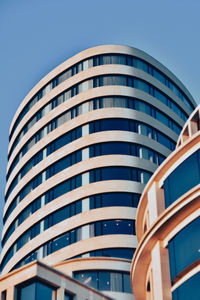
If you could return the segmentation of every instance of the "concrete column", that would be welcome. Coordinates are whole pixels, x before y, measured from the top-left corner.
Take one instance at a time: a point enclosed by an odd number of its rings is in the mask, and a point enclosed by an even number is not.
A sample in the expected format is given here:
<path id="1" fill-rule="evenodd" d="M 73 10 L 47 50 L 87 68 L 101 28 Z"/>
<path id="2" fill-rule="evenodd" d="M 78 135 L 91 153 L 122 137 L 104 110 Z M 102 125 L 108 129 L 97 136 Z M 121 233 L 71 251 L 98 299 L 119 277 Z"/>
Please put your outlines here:
<path id="1" fill-rule="evenodd" d="M 85 184 L 89 184 L 89 172 L 82 174 L 82 186 L 87 185 Z"/>
<path id="2" fill-rule="evenodd" d="M 89 148 L 86 148 L 82 150 L 82 160 L 86 160 L 89 159 Z"/>
<path id="3" fill-rule="evenodd" d="M 164 200 L 164 191 L 158 187 L 158 183 L 156 182 L 154 182 L 148 192 L 148 203 L 149 213 L 149 217 L 150 227 L 153 223 L 164 210 L 165 209 Z"/>
<path id="4" fill-rule="evenodd" d="M 89 211 L 90 210 L 89 203 L 89 198 L 86 198 L 82 200 L 82 212 Z"/>
<path id="5" fill-rule="evenodd" d="M 189 130 L 189 135 L 190 137 L 194 135 L 198 130 L 198 126 L 197 122 L 193 121 L 189 121 L 191 122 L 188 124 L 189 129 L 188 132 Z"/>
<path id="6" fill-rule="evenodd" d="M 82 227 L 82 240 L 88 239 L 90 236 L 90 230 L 89 225 L 86 225 Z"/>
<path id="7" fill-rule="evenodd" d="M 89 124 L 85 124 L 87 125 L 82 126 L 82 136 L 85 136 L 89 134 Z"/>
<path id="8" fill-rule="evenodd" d="M 172 299 L 171 290 L 171 285 L 170 274 L 169 263 L 168 250 L 167 248 L 163 248 L 160 242 L 157 242 L 153 250 L 152 251 L 152 266 L 153 284 L 152 289 L 153 287 L 153 295 L 154 295 L 153 299 L 156 300 L 170 300 Z"/>
<path id="9" fill-rule="evenodd" d="M 65 291 L 63 287 L 61 287 L 57 289 L 57 293 L 56 297 L 57 295 L 56 299 L 59 300 L 64 300 L 64 295 Z"/>
<path id="10" fill-rule="evenodd" d="M 16 294 L 15 291 L 15 287 L 13 286 L 9 287 L 7 290 L 6 299 L 12 300 L 16 300 L 17 298 L 15 294 Z"/>

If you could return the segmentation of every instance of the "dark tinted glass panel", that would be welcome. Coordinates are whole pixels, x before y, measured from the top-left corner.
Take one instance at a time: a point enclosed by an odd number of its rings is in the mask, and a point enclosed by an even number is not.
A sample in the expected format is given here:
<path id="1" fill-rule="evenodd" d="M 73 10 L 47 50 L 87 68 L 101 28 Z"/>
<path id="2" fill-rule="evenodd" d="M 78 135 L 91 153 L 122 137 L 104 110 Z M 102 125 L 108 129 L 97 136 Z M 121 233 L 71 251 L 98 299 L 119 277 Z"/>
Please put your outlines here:
<path id="1" fill-rule="evenodd" d="M 199 300 L 200 298 L 200 290 L 199 286 L 200 280 L 200 273 L 198 273 L 196 274 L 186 281 L 175 290 L 172 294 L 172 300 L 189 300 L 187 299 L 195 300 Z"/>
<path id="2" fill-rule="evenodd" d="M 27 300 L 27 299 L 31 300 L 35 300 L 36 298 L 36 283 L 33 283 L 25 287 L 20 289 L 19 292 L 18 300 Z"/>
<path id="3" fill-rule="evenodd" d="M 54 198 L 56 198 L 66 193 L 70 190 L 69 185 L 70 184 L 64 183 L 61 184 L 54 188 Z"/>
<path id="4" fill-rule="evenodd" d="M 130 169 L 125 167 L 111 167 L 107 168 L 102 168 L 102 180 L 111 180 L 109 179 L 116 180 L 118 179 L 123 180 L 130 180 L 131 178 Z"/>
<path id="5" fill-rule="evenodd" d="M 39 282 L 38 282 L 36 286 L 36 299 L 34 300 L 52 300 L 53 289 L 50 287 Z"/>
<path id="6" fill-rule="evenodd" d="M 80 200 L 81 201 L 77 201 L 76 204 L 76 214 L 81 213 L 82 209 L 82 201 Z"/>
<path id="7" fill-rule="evenodd" d="M 113 249 L 102 249 L 102 252 L 100 256 L 113 257 L 117 257 L 129 259 L 132 259 L 134 253 L 134 249 L 115 248 L 111 248 Z"/>
<path id="8" fill-rule="evenodd" d="M 163 76 L 160 72 L 155 69 L 153 69 L 153 76 L 164 84 L 165 84 L 165 79 L 164 74 Z"/>
<path id="9" fill-rule="evenodd" d="M 100 290 L 105 291 L 123 292 L 132 294 L 132 292 L 130 284 L 130 275 L 127 273 L 123 272 L 95 271 L 91 272 L 85 271 L 81 271 L 83 272 L 74 272 L 74 277 L 81 282 L 88 285 Z"/>
<path id="10" fill-rule="evenodd" d="M 130 145 L 127 143 L 111 142 L 110 143 L 106 143 L 102 144 L 102 155 L 117 154 L 129 154 L 130 150 Z"/>
<path id="11" fill-rule="evenodd" d="M 95 272 L 83 272 L 78 273 L 75 273 L 74 275 L 75 279 L 76 279 L 84 284 L 88 285 L 96 289 L 98 289 L 98 282 L 97 273 Z"/>
<path id="12" fill-rule="evenodd" d="M 110 283 L 110 273 L 108 272 L 99 272 L 99 290 L 106 290 L 104 291 L 108 290 L 107 291 L 111 290 Z"/>
<path id="13" fill-rule="evenodd" d="M 64 300 L 73 300 L 73 296 L 67 293 L 65 293 L 64 298 Z"/>
<path id="14" fill-rule="evenodd" d="M 124 193 L 108 193 L 106 194 L 102 194 L 102 205 L 103 207 L 110 206 L 132 206 L 132 194 Z"/>
<path id="15" fill-rule="evenodd" d="M 146 83 L 138 79 L 134 79 L 134 88 L 139 89 L 147 93 L 149 93 L 149 85 Z"/>
<path id="16" fill-rule="evenodd" d="M 59 210 L 53 214 L 53 224 L 56 224 L 66 219 L 67 217 L 66 208 L 63 209 L 63 208 Z"/>
<path id="17" fill-rule="evenodd" d="M 122 119 L 106 119 L 101 121 L 101 129 L 102 131 L 111 130 L 123 130 L 128 131 L 128 120 Z"/>
<path id="18" fill-rule="evenodd" d="M 68 234 L 66 234 L 62 236 L 54 240 L 53 239 L 52 246 L 52 252 L 54 252 L 68 245 L 69 243 Z"/>
<path id="19" fill-rule="evenodd" d="M 28 300 L 26 299 L 35 300 L 52 300 L 53 290 L 54 289 L 49 286 L 45 285 L 44 283 L 38 282 L 34 282 L 34 283 L 27 285 L 28 286 L 18 288 L 17 299 L 18 300 Z"/>
<path id="20" fill-rule="evenodd" d="M 200 152 L 199 150 L 193 154 L 188 158 L 171 173 L 165 181 L 164 183 L 165 203 L 166 207 L 167 207 L 180 197 L 182 195 L 195 186 L 200 183 Z"/>
<path id="21" fill-rule="evenodd" d="M 168 245 L 170 262 L 170 266 L 171 278 L 173 279 L 182 271 L 200 258 L 199 248 L 200 226 L 200 217 L 199 217 L 193 221 L 184 228 L 170 241 Z"/>
<path id="22" fill-rule="evenodd" d="M 136 68 L 138 68 L 144 71 L 144 72 L 148 72 L 148 64 L 145 62 L 137 58 L 134 58 L 133 61 L 133 66 Z"/>
<path id="23" fill-rule="evenodd" d="M 106 221 L 102 222 L 102 233 L 103 235 L 112 234 L 132 234 L 134 233 L 133 222 L 126 220 L 114 220 L 110 221 Z"/>

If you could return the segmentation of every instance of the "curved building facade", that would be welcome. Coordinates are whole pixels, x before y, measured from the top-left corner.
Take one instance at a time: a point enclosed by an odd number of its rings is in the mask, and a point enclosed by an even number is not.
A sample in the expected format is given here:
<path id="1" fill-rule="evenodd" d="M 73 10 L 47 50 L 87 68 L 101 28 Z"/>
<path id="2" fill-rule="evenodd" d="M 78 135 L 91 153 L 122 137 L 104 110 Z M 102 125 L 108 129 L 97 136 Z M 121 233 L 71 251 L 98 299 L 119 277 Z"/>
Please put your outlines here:
<path id="1" fill-rule="evenodd" d="M 1 267 L 4 274 L 36 259 L 53 266 L 98 289 L 106 291 L 120 298 L 124 294 L 131 299 L 129 277 L 131 258 L 137 246 L 135 231 L 135 216 L 139 199 L 145 185 L 158 166 L 174 149 L 179 134 L 186 120 L 196 105 L 191 95 L 179 80 L 159 62 L 140 50 L 125 46 L 109 45 L 88 49 L 76 55 L 57 67 L 39 82 L 30 92 L 21 104 L 11 124 L 8 154 L 7 181 L 5 195 L 4 226 L 2 236 L 2 244 Z"/>
<path id="2" fill-rule="evenodd" d="M 131 275 L 133 291 L 136 299 L 160 300 L 164 299 L 181 300 L 191 299 L 196 300 L 200 299 L 200 290 L 199 286 L 200 278 L 200 177 L 200 106 L 192 114 L 185 125 L 179 138 L 176 149 L 157 170 L 145 188 L 138 208 L 136 226 L 139 245 L 136 251 L 132 262 Z"/>

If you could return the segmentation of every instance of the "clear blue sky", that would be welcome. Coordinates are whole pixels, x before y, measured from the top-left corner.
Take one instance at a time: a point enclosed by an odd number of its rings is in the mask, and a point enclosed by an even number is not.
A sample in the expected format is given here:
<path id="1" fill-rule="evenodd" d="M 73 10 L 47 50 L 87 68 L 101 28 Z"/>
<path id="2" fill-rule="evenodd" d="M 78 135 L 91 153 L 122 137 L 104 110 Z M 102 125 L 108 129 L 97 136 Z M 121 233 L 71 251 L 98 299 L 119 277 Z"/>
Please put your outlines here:
<path id="1" fill-rule="evenodd" d="M 0 216 L 2 215 L 4 196 L 8 135 L 10 123 L 17 108 L 30 89 L 45 75 L 60 63 L 80 51 L 93 46 L 103 44 L 123 44 L 132 46 L 145 51 L 161 62 L 167 67 L 184 83 L 198 103 L 200 103 L 200 19 L 199 15 L 200 9 L 200 0 L 99 0 L 0 0 L 0 93 L 1 97 L 0 122 Z"/>

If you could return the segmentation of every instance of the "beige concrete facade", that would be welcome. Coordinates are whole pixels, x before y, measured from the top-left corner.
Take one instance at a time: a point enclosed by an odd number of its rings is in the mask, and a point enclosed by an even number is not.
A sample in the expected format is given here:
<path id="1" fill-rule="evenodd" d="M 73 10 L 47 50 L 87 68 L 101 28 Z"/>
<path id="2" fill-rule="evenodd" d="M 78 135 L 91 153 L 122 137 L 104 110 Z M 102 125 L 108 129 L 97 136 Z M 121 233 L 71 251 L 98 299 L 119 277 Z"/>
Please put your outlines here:
<path id="1" fill-rule="evenodd" d="M 100 221 L 102 233 L 106 222 L 123 222 L 134 227 L 136 216 L 136 205 L 104 205 L 92 210 L 90 201 L 92 197 L 109 193 L 121 193 L 135 197 L 141 194 L 147 181 L 145 178 L 153 174 L 158 166 L 159 159 L 167 157 L 172 151 L 169 145 L 174 145 L 178 138 L 177 130 L 172 127 L 183 128 L 184 122 L 182 114 L 188 116 L 191 112 L 190 106 L 195 107 L 195 103 L 191 95 L 183 85 L 173 74 L 157 61 L 142 51 L 130 47 L 117 45 L 109 45 L 88 49 L 74 56 L 56 68 L 41 80 L 29 93 L 19 107 L 13 119 L 10 129 L 10 142 L 8 151 L 7 182 L 5 191 L 6 199 L 4 211 L 4 226 L 2 234 L 3 247 L 1 257 L 2 271 L 3 275 L 28 262 L 27 259 L 36 255 L 37 260 L 52 266 L 71 276 L 78 271 L 100 271 L 104 270 L 111 274 L 120 274 L 123 278 L 129 273 L 131 264 L 131 257 L 127 258 L 127 251 L 134 251 L 137 246 L 137 241 L 135 233 L 130 234 L 123 229 L 123 233 L 112 232 L 95 236 L 91 229 Z M 96 182 L 90 180 L 92 170 L 107 170 L 112 167 L 119 167 L 118 172 L 120 178 L 120 168 L 137 172 L 137 178 L 127 179 L 101 179 Z M 90 156 L 91 147 L 111 142 L 128 143 L 130 152 L 131 147 L 135 147 L 135 153 L 112 153 L 108 155 L 99 154 L 94 157 Z M 80 212 L 45 228 L 46 221 L 54 218 L 53 214 L 66 207 L 73 207 L 80 199 L 82 207 Z M 104 130 L 90 133 L 90 123 L 95 122 L 109 120 L 111 125 L 114 119 L 125 120 L 128 128 Z M 65 234 L 77 230 L 81 232 L 79 239 L 74 242 L 55 251 L 51 250 L 47 254 L 45 249 L 50 249 L 54 241 Z M 81 151 L 81 161 L 73 162 L 71 157 L 70 166 L 54 174 L 48 178 L 47 171 L 56 163 L 78 151 Z M 182 99 L 170 86 L 156 78 L 153 72 L 143 70 L 127 63 L 128 58 L 135 59 L 148 65 L 148 70 L 159 70 L 166 82 L 170 82 L 181 93 Z M 137 108 L 122 104 L 99 107 L 94 106 L 95 100 L 107 98 L 124 99 L 128 102 L 140 101 L 141 107 Z M 76 130 L 80 128 L 81 136 L 72 140 L 50 154 L 47 153 L 50 145 L 68 133 Z M 68 180 L 71 190 L 46 203 L 46 194 Z M 95 79 L 99 80 L 105 76 L 116 76 L 123 76 L 126 80 L 126 84 L 112 84 L 101 86 L 95 86 Z M 126 57 L 126 63 L 106 63 L 99 65 L 95 65 L 96 56 L 100 62 L 101 55 Z M 80 71 L 53 87 L 53 80 L 70 68 L 75 68 Z M 133 299 L 133 295 L 129 292 L 116 290 L 111 290 L 104 293 L 116 299 Z M 100 251 L 121 251 L 120 257 L 91 256 Z M 141 87 L 128 86 L 129 78 L 148 84 L 149 92 Z M 70 90 L 71 96 L 54 107 L 52 102 Z M 77 175 L 81 175 L 81 186 L 71 189 L 72 181 Z M 165 96 L 168 105 L 155 96 L 154 90 Z M 26 188 L 41 176 L 41 182 L 36 187 Z M 35 156 L 42 152 L 42 158 L 39 162 L 35 162 Z M 24 112 L 36 95 L 38 100 Z M 72 112 L 82 105 L 76 116 L 72 118 Z M 39 198 L 40 204 L 39 209 L 32 209 Z M 46 89 L 44 95 L 39 98 L 38 94 L 42 89 Z M 52 125 L 54 120 L 58 119 L 65 115 L 63 120 Z M 26 167 L 33 159 L 35 163 L 26 171 Z M 31 120 L 37 116 L 37 121 L 31 125 Z M 78 69 L 79 64 L 83 64 L 83 70 Z M 38 225 L 37 234 L 32 234 Z M 158 216 L 149 215 L 154 219 Z M 146 208 L 146 215 L 150 212 Z M 92 60 L 92 66 L 88 65 Z M 43 113 L 42 117 L 37 115 Z M 30 212 L 29 207 L 34 211 Z M 161 207 L 156 210 L 161 211 Z"/>
<path id="2" fill-rule="evenodd" d="M 108 296 L 104 295 L 92 288 L 82 284 L 66 274 L 61 271 L 59 271 L 40 262 L 33 262 L 21 268 L 3 276 L 1 276 L 0 287 L 0 291 L 1 299 L 3 299 L 3 295 L 7 294 L 6 295 L 6 299 L 16 299 L 17 294 L 20 284 L 24 286 L 30 282 L 34 282 L 36 280 L 43 283 L 48 286 L 50 286 L 54 289 L 53 300 L 64 300 L 64 294 L 66 293 L 74 298 L 72 299 L 83 300 L 87 299 L 96 300 L 106 300 L 113 299 Z"/>
<path id="3" fill-rule="evenodd" d="M 172 280 L 170 274 L 169 252 L 168 247 L 169 242 L 179 233 L 190 224 L 200 217 L 200 184 L 195 185 L 181 196 L 173 203 L 169 207 L 165 208 L 165 197 L 163 188 L 163 184 L 167 177 L 189 158 L 193 154 L 200 149 L 199 113 L 200 109 L 199 106 L 191 115 L 184 127 L 179 137 L 176 149 L 155 172 L 146 186 L 142 195 L 138 209 L 136 219 L 136 231 L 139 244 L 132 261 L 131 274 L 132 286 L 136 300 L 145 299 L 151 300 L 172 299 L 172 293 L 184 283 L 200 271 L 200 261 L 198 259 L 182 271 L 176 278 Z M 190 295 L 192 300 L 197 291 L 193 290 Z M 190 177 L 191 173 L 186 173 L 185 176 Z"/>

